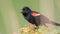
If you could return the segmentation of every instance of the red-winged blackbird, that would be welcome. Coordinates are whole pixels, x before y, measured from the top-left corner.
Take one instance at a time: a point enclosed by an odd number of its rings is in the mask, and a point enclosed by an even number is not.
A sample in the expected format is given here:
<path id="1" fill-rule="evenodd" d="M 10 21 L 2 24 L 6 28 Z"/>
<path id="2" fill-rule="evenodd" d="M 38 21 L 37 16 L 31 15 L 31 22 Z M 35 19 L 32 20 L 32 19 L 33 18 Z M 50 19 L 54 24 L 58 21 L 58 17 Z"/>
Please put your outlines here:
<path id="1" fill-rule="evenodd" d="M 48 18 L 41 14 L 37 12 L 33 11 L 29 8 L 28 7 L 24 7 L 22 10 L 22 12 L 21 12 L 24 17 L 29 23 L 34 24 L 37 26 L 41 25 L 45 25 L 45 23 L 53 24 L 59 26 L 60 26 L 60 24 L 54 22 L 48 19 Z"/>

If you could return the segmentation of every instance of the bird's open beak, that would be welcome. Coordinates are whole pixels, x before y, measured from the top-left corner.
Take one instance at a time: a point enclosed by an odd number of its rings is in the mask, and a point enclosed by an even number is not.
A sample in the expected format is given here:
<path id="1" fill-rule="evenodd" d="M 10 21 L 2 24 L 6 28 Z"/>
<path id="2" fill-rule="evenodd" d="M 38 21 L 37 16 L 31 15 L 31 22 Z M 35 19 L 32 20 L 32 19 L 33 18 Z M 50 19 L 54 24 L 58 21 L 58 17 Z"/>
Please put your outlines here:
<path id="1" fill-rule="evenodd" d="M 25 13 L 23 11 L 20 13 Z"/>
<path id="2" fill-rule="evenodd" d="M 21 13 L 23 13 L 22 11 Z"/>

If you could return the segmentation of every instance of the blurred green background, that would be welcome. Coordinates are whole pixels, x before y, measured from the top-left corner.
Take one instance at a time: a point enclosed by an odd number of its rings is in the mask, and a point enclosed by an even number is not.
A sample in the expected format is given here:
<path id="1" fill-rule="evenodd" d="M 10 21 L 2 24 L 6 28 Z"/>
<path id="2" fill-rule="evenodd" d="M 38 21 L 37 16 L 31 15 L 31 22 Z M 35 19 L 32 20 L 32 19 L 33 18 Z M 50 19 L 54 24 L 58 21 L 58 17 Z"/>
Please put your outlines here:
<path id="1" fill-rule="evenodd" d="M 50 19 L 59 23 L 60 21 L 60 3 L 59 5 L 60 1 L 60 0 L 0 0 L 0 34 L 12 34 L 12 32 L 14 32 L 18 30 L 20 28 L 28 24 L 29 23 L 25 20 L 20 12 L 23 10 L 21 10 L 24 6 L 28 6 L 29 7 L 34 11 L 40 12 L 40 13 L 45 15 L 46 16 Z"/>

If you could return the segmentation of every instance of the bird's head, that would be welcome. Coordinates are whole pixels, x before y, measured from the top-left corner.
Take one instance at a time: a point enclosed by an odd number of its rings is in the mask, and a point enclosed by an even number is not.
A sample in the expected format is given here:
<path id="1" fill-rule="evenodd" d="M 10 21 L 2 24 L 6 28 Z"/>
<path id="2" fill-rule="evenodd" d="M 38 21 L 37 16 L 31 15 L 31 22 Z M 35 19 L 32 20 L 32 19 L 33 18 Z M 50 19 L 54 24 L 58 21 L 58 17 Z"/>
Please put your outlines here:
<path id="1" fill-rule="evenodd" d="M 21 13 L 25 16 L 32 11 L 29 7 L 24 7 L 23 6 L 22 11 Z"/>

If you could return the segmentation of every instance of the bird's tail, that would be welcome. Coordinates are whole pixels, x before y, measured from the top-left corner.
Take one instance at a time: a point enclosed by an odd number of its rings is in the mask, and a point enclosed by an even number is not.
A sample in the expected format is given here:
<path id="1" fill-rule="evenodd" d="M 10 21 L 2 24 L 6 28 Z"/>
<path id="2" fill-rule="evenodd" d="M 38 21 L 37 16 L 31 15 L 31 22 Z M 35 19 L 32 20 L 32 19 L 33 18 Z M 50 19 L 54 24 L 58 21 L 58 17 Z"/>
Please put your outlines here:
<path id="1" fill-rule="evenodd" d="M 60 26 L 60 24 L 58 23 L 53 23 L 55 24 L 53 25 Z"/>

